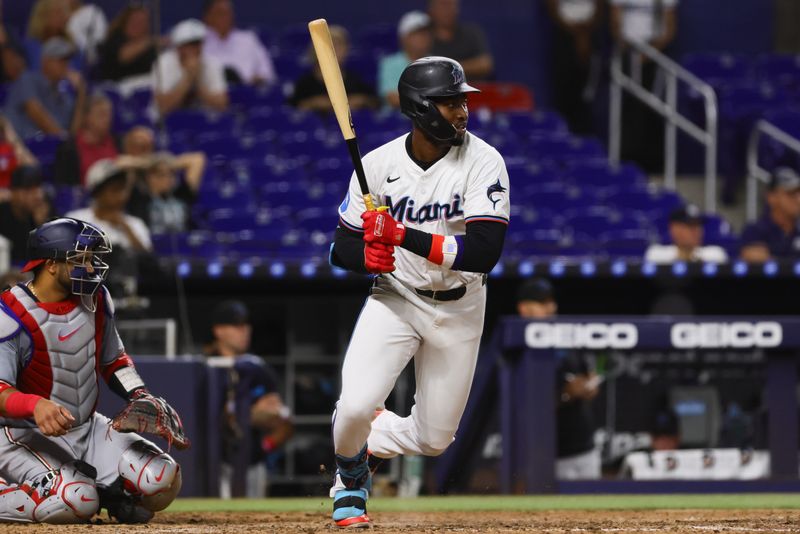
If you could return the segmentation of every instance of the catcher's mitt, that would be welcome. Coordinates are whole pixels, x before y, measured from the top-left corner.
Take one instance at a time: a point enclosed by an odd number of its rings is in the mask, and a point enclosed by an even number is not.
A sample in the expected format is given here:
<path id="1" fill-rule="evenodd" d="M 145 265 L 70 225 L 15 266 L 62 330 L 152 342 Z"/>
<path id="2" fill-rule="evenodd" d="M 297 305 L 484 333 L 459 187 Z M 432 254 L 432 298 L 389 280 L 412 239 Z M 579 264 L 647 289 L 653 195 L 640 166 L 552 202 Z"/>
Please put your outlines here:
<path id="1" fill-rule="evenodd" d="M 112 428 L 120 432 L 133 432 L 154 434 L 160 436 L 166 440 L 170 446 L 174 444 L 179 450 L 188 449 L 191 441 L 185 436 L 181 420 L 176 411 L 162 398 L 144 392 L 133 398 L 125 408 L 112 419 L 111 424 Z"/>

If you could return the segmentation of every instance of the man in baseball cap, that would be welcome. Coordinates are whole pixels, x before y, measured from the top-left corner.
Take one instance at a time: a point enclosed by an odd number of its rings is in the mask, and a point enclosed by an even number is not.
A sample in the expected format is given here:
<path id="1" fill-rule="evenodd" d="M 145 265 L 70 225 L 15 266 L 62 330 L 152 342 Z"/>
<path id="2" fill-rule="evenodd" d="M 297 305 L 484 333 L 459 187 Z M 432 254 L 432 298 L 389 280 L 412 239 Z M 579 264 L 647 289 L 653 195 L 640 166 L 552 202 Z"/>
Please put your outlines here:
<path id="1" fill-rule="evenodd" d="M 741 254 L 742 259 L 752 262 L 764 262 L 771 258 L 800 258 L 800 232 L 797 227 L 800 216 L 800 176 L 794 169 L 787 167 L 778 167 L 771 174 L 766 193 L 767 210 L 759 220 L 746 226 L 742 233 L 741 240 L 742 245 Z"/>
<path id="2" fill-rule="evenodd" d="M 162 115 L 166 115 L 177 109 L 186 108 L 200 108 L 223 112 L 228 106 L 227 85 L 222 64 L 212 58 L 204 57 L 202 52 L 203 42 L 206 36 L 206 26 L 198 19 L 187 19 L 177 24 L 170 33 L 173 48 L 161 54 L 154 68 L 154 95 L 157 111 Z"/>
<path id="3" fill-rule="evenodd" d="M 142 220 L 126 213 L 126 207 L 130 194 L 130 186 L 126 170 L 119 166 L 111 159 L 101 159 L 93 164 L 88 170 L 86 178 L 86 186 L 92 198 L 91 206 L 69 212 L 66 216 L 89 222 L 104 231 L 114 248 L 136 253 L 150 251 L 152 247 L 149 230 Z"/>
<path id="4" fill-rule="evenodd" d="M 82 108 L 87 86 L 78 72 L 69 69 L 69 60 L 75 53 L 75 47 L 68 41 L 60 37 L 49 38 L 42 46 L 40 71 L 25 71 L 12 85 L 6 101 L 5 114 L 11 122 L 20 137 L 29 137 L 38 132 L 47 134 L 64 136 L 76 130 L 78 117 L 76 111 Z M 77 97 L 62 90 L 61 83 L 65 80 L 74 86 Z"/>
<path id="5" fill-rule="evenodd" d="M 399 107 L 398 81 L 404 69 L 412 62 L 428 55 L 432 44 L 431 23 L 430 17 L 426 13 L 419 11 L 410 11 L 400 19 L 397 30 L 400 49 L 397 53 L 382 58 L 379 64 L 378 87 L 379 96 L 388 104 L 395 108 Z"/>
<path id="6" fill-rule="evenodd" d="M 545 319 L 555 316 L 557 312 L 557 305 L 555 300 L 553 287 L 547 279 L 541 278 L 534 278 L 524 282 L 519 288 L 517 294 L 517 310 L 519 315 L 526 318 Z"/>
<path id="7" fill-rule="evenodd" d="M 225 417 L 226 431 L 222 437 L 223 454 L 220 481 L 220 495 L 224 498 L 232 497 L 232 467 L 237 456 L 248 450 L 250 456 L 246 480 L 245 497 L 257 498 L 266 496 L 267 484 L 267 473 L 264 461 L 265 455 L 280 447 L 293 433 L 290 409 L 283 404 L 279 391 L 279 381 L 274 371 L 263 359 L 249 352 L 252 330 L 248 309 L 243 302 L 236 300 L 226 300 L 217 304 L 212 313 L 212 341 L 204 350 L 214 362 L 229 369 L 225 383 Z M 241 425 L 245 420 L 243 414 L 250 417 L 246 421 L 251 430 L 249 438 L 243 433 Z M 244 440 L 250 441 L 245 447 Z"/>
<path id="8" fill-rule="evenodd" d="M 559 386 L 560 400 L 557 406 L 556 418 L 557 422 L 557 448 L 556 475 L 558 479 L 595 479 L 600 477 L 601 471 L 600 450 L 594 446 L 594 431 L 596 427 L 591 403 L 598 393 L 602 379 L 596 374 L 594 356 L 580 351 L 560 351 L 556 378 Z M 558 309 L 553 286 L 546 278 L 533 278 L 524 282 L 519 288 L 517 294 L 517 310 L 520 317 L 537 320 L 545 320 L 555 318 Z"/>
<path id="9" fill-rule="evenodd" d="M 669 218 L 669 228 L 670 244 L 652 244 L 645 253 L 645 261 L 657 264 L 669 264 L 679 261 L 697 261 L 719 263 L 723 263 L 728 260 L 726 251 L 721 247 L 713 245 L 703 246 L 705 219 L 700 209 L 691 203 L 673 210 Z"/>

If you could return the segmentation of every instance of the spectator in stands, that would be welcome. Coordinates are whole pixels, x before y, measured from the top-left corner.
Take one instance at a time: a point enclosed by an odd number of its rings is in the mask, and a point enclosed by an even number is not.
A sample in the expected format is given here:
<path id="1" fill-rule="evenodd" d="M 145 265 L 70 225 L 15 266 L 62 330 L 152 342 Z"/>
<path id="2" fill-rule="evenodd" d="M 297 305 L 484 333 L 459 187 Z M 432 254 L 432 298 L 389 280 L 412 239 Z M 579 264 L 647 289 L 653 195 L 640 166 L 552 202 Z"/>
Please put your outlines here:
<path id="1" fill-rule="evenodd" d="M 557 377 L 560 397 L 557 408 L 557 451 L 556 476 L 560 479 L 598 479 L 601 474 L 601 464 L 600 451 L 594 444 L 595 423 L 592 408 L 592 402 L 599 392 L 600 379 L 594 370 L 593 358 L 583 352 L 567 351 L 560 355 Z M 550 319 L 557 315 L 557 307 L 553 287 L 547 280 L 535 278 L 527 281 L 519 288 L 517 295 L 517 308 L 519 316 L 529 319 Z"/>
<path id="2" fill-rule="evenodd" d="M 669 233 L 672 243 L 668 245 L 654 244 L 649 247 L 645 254 L 645 261 L 657 264 L 671 264 L 678 261 L 691 262 L 698 261 L 702 262 L 725 263 L 728 259 L 726 251 L 721 247 L 713 245 L 703 247 L 704 227 L 704 218 L 699 208 L 693 204 L 689 204 L 673 211 L 669 218 Z"/>
<path id="3" fill-rule="evenodd" d="M 448 57 L 460 62 L 464 69 L 467 78 L 473 81 L 491 78 L 494 67 L 493 58 L 490 52 L 485 35 L 481 28 L 474 24 L 462 23 L 458 20 L 459 14 L 459 0 L 429 0 L 428 11 L 432 21 L 433 42 L 431 51 L 431 55 Z"/>
<path id="4" fill-rule="evenodd" d="M 190 209 L 195 200 L 204 174 L 206 159 L 204 153 L 194 152 L 176 157 L 168 153 L 159 153 L 151 156 L 145 170 L 144 180 L 134 185 L 128 207 L 130 213 L 144 220 L 152 233 L 159 234 L 174 232 L 184 232 L 191 227 Z M 183 180 L 178 179 L 176 172 L 183 172 Z"/>
<path id="5" fill-rule="evenodd" d="M 215 59 L 225 67 L 225 75 L 228 82 L 235 83 L 273 85 L 278 79 L 269 53 L 253 31 L 235 28 L 233 4 L 232 0 L 206 0 L 204 18 L 208 30 L 204 42 L 204 54 Z"/>
<path id="6" fill-rule="evenodd" d="M 595 28 L 600 17 L 601 5 L 600 0 L 547 0 L 547 7 L 555 26 L 553 45 L 552 90 L 555 108 L 567 121 L 571 132 L 585 134 L 591 132 L 591 111 L 585 95 L 589 81 L 592 58 L 592 43 Z"/>
<path id="7" fill-rule="evenodd" d="M 80 117 L 76 110 L 81 109 L 85 96 L 85 83 L 80 74 L 69 69 L 68 59 L 75 53 L 74 45 L 62 38 L 56 37 L 49 40 L 43 45 L 40 71 L 26 71 L 11 87 L 5 104 L 5 115 L 23 139 L 40 131 L 46 134 L 65 136 L 71 131 L 75 131 Z M 64 87 L 65 80 L 69 82 L 76 94 Z"/>
<path id="8" fill-rule="evenodd" d="M 47 221 L 50 215 L 51 208 L 42 188 L 42 176 L 38 167 L 26 166 L 21 166 L 16 168 L 12 176 L 10 201 L 0 203 L 0 234 L 6 237 L 11 243 L 11 257 L 12 263 L 24 263 L 26 256 L 27 239 L 30 231 Z"/>
<path id="9" fill-rule="evenodd" d="M 110 159 L 103 159 L 94 163 L 87 173 L 86 184 L 92 199 L 91 206 L 69 212 L 67 216 L 86 221 L 99 227 L 106 233 L 113 247 L 134 254 L 149 252 L 152 248 L 150 233 L 144 221 L 125 212 L 125 208 L 130 196 L 130 186 L 126 171 Z"/>
<path id="10" fill-rule="evenodd" d="M 429 55 L 432 41 L 430 29 L 430 17 L 426 14 L 419 11 L 412 11 L 405 14 L 400 20 L 397 31 L 401 50 L 394 54 L 381 58 L 379 63 L 378 86 L 379 96 L 389 105 L 395 108 L 399 107 L 398 83 L 402 72 L 408 64 L 422 57 Z"/>
<path id="11" fill-rule="evenodd" d="M 59 147 L 56 157 L 54 176 L 56 183 L 67 185 L 85 185 L 88 169 L 96 162 L 102 159 L 116 158 L 118 154 L 118 144 L 111 130 L 113 118 L 113 105 L 110 99 L 103 93 L 95 93 L 89 99 L 85 110 L 83 114 L 82 125 L 76 135 L 66 141 Z"/>
<path id="12" fill-rule="evenodd" d="M 677 29 L 677 8 L 678 0 L 610 0 L 611 8 L 611 29 L 614 37 L 620 45 L 624 46 L 626 41 L 638 41 L 647 43 L 659 50 L 665 50 L 675 38 Z"/>
<path id="13" fill-rule="evenodd" d="M 69 18 L 66 24 L 66 33 L 82 54 L 86 56 L 88 63 L 93 64 L 97 58 L 97 47 L 105 38 L 108 26 L 107 18 L 102 10 L 96 5 L 84 3 L 80 0 L 69 0 Z"/>
<path id="14" fill-rule="evenodd" d="M 138 157 L 151 155 L 154 151 L 155 145 L 155 136 L 152 128 L 145 126 L 135 126 L 124 135 L 122 146 L 124 155 Z"/>
<path id="15" fill-rule="evenodd" d="M 374 88 L 369 85 L 356 73 L 349 69 L 345 65 L 349 50 L 349 37 L 347 32 L 343 27 L 336 25 L 331 25 L 329 29 L 334 48 L 340 67 L 349 102 L 350 108 L 354 110 L 366 108 L 374 108 L 378 104 Z M 313 66 L 312 70 L 295 81 L 293 92 L 289 99 L 290 104 L 300 109 L 323 112 L 330 112 L 332 108 L 317 60 L 312 45 L 308 53 Z"/>
<path id="16" fill-rule="evenodd" d="M 130 4 L 123 9 L 112 22 L 105 39 L 99 47 L 99 73 L 101 78 L 116 82 L 121 93 L 126 94 L 136 89 L 150 87 L 152 67 L 157 58 L 158 48 L 162 38 L 151 34 L 149 10 L 142 4 Z"/>
<path id="17" fill-rule="evenodd" d="M 153 72 L 153 80 L 154 94 L 157 111 L 162 115 L 167 115 L 173 111 L 183 108 L 198 108 L 224 112 L 228 105 L 227 85 L 222 65 L 212 58 L 203 56 L 203 42 L 207 33 L 203 23 L 195 19 L 187 19 L 174 26 L 170 36 L 174 49 L 164 53 L 159 57 Z"/>
<path id="18" fill-rule="evenodd" d="M 13 135 L 13 130 L 4 119 L 0 116 L 0 201 L 8 200 L 8 189 L 11 184 L 12 173 L 17 167 L 19 163 L 17 155 L 17 147 L 14 142 L 16 140 L 9 137 L 8 131 L 9 127 Z M 19 143 L 18 138 L 15 142 Z"/>
<path id="19" fill-rule="evenodd" d="M 618 45 L 624 49 L 627 41 L 638 41 L 647 43 L 659 50 L 665 51 L 675 38 L 677 27 L 677 0 L 611 0 L 610 24 L 612 34 Z M 627 94 L 623 103 L 622 132 L 622 159 L 634 160 L 641 165 L 649 172 L 660 171 L 663 167 L 663 118 L 633 96 Z M 655 90 L 657 67 L 652 62 L 644 61 L 641 66 L 640 78 L 642 85 L 651 90 Z"/>
<path id="20" fill-rule="evenodd" d="M 68 38 L 67 25 L 71 13 L 70 0 L 37 0 L 32 8 L 28 23 L 28 37 L 42 44 L 51 38 L 56 37 Z"/>
<path id="21" fill-rule="evenodd" d="M 10 199 L 10 188 L 12 173 L 19 165 L 36 166 L 40 165 L 37 158 L 31 153 L 16 133 L 10 122 L 0 115 L 0 202 Z"/>
<path id="22" fill-rule="evenodd" d="M 223 466 L 220 483 L 220 493 L 223 498 L 231 498 L 232 465 L 241 450 L 240 442 L 245 438 L 241 422 L 246 422 L 251 428 L 249 466 L 247 470 L 246 497 L 265 497 L 267 485 L 267 473 L 264 461 L 265 455 L 283 445 L 293 432 L 290 410 L 283 403 L 279 391 L 278 380 L 273 371 L 262 359 L 249 353 L 252 329 L 247 308 L 241 301 L 223 301 L 214 309 L 212 317 L 212 341 L 206 349 L 207 356 L 231 360 L 225 388 L 226 392 L 225 415 L 226 431 L 223 437 Z"/>
<path id="23" fill-rule="evenodd" d="M 757 221 L 746 226 L 741 234 L 741 258 L 749 262 L 763 262 L 773 258 L 796 258 L 800 256 L 800 230 L 798 226 L 800 219 L 800 175 L 789 167 L 778 167 L 771 176 L 766 195 L 768 211 Z"/>
<path id="24" fill-rule="evenodd" d="M 2 62 L 2 72 L 0 76 L 0 80 L 4 83 L 12 83 L 18 79 L 25 71 L 27 67 L 26 54 L 26 50 L 20 41 L 2 31 L 0 35 L 2 42 L 0 42 L 1 50 L 0 59 Z"/>
<path id="25" fill-rule="evenodd" d="M 38 69 L 41 56 L 41 47 L 50 39 L 57 37 L 70 41 L 67 31 L 67 24 L 71 12 L 70 5 L 70 0 L 37 0 L 32 9 L 28 23 L 27 39 L 24 41 L 27 52 L 28 66 L 32 69 Z"/>

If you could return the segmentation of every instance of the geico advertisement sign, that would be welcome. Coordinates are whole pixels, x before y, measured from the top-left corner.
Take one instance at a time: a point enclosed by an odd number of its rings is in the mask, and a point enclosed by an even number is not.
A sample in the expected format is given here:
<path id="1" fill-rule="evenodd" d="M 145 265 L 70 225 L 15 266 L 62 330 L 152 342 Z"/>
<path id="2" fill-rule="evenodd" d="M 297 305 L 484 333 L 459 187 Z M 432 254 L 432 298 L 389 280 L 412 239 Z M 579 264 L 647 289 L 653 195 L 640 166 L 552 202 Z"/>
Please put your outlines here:
<path id="1" fill-rule="evenodd" d="M 531 323 L 526 326 L 525 333 L 525 342 L 528 347 L 536 349 L 556 348 L 563 349 L 576 349 L 580 348 L 589 349 L 627 349 L 634 348 L 638 341 L 638 330 L 634 324 L 626 323 L 591 323 L 579 324 L 557 323 Z"/>
<path id="2" fill-rule="evenodd" d="M 525 329 L 525 343 L 531 349 L 631 349 L 636 347 L 639 339 L 639 331 L 634 323 L 529 323 Z M 711 348 L 772 348 L 780 346 L 783 340 L 782 326 L 776 322 L 766 322 L 698 323 L 681 322 L 670 326 L 670 341 L 673 348 L 680 349 Z"/>
<path id="3" fill-rule="evenodd" d="M 779 346 L 783 339 L 782 326 L 776 322 L 733 322 L 731 323 L 677 323 L 672 325 L 670 334 L 672 345 L 676 348 L 684 349 L 699 348 L 771 348 Z"/>

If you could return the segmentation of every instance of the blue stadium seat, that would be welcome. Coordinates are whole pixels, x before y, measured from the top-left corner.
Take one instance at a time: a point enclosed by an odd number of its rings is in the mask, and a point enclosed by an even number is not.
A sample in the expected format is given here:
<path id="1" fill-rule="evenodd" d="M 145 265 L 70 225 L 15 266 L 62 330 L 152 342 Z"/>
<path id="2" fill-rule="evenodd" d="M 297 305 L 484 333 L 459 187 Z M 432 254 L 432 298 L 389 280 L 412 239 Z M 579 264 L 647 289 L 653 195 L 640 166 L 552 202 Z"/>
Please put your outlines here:
<path id="1" fill-rule="evenodd" d="M 756 59 L 754 67 L 756 76 L 760 79 L 782 84 L 792 84 L 800 82 L 800 56 L 796 55 L 772 54 L 765 54 L 760 56 Z"/>
<path id="2" fill-rule="evenodd" d="M 212 131 L 224 133 L 232 133 L 235 120 L 235 115 L 228 113 L 213 113 L 197 110 L 177 110 L 166 117 L 165 122 L 168 129 L 172 131 L 191 131 L 195 132 Z"/>
<path id="3" fill-rule="evenodd" d="M 624 164 L 615 169 L 608 166 L 602 167 L 591 166 L 579 167 L 574 167 L 568 171 L 568 175 L 578 186 L 592 186 L 601 188 L 618 187 L 638 188 L 644 186 L 647 182 L 647 177 L 636 165 Z"/>
<path id="4" fill-rule="evenodd" d="M 297 212 L 296 219 L 296 224 L 298 229 L 310 232 L 316 230 L 324 232 L 329 232 L 336 228 L 337 222 L 337 215 L 335 209 L 330 209 L 315 207 L 303 209 Z"/>
<path id="5" fill-rule="evenodd" d="M 547 256 L 557 254 L 563 245 L 563 239 L 562 232 L 557 229 L 531 229 L 533 230 L 516 231 L 510 232 L 507 239 L 506 254 L 512 257 L 537 256 Z"/>
<path id="6" fill-rule="evenodd" d="M 513 134 L 524 136 L 531 133 L 542 132 L 555 135 L 562 134 L 566 135 L 568 131 L 566 123 L 560 115 L 554 112 L 539 111 L 534 113 L 520 112 L 514 113 L 498 114 L 494 120 L 497 125 L 503 129 L 509 131 Z"/>
<path id="7" fill-rule="evenodd" d="M 293 49 L 294 53 L 291 52 L 273 57 L 274 68 L 280 79 L 289 82 L 294 82 L 309 71 L 309 67 L 306 62 L 304 49 Z M 308 43 L 310 46 L 310 37 Z"/>
<path id="8" fill-rule="evenodd" d="M 644 254 L 651 242 L 651 235 L 645 230 L 611 230 L 601 235 L 600 238 L 604 252 L 611 256 L 637 257 L 642 258 Z"/>
<path id="9" fill-rule="evenodd" d="M 606 232 L 611 231 L 614 227 L 614 223 L 612 215 L 607 212 L 583 213 L 569 216 L 566 217 L 565 225 L 573 235 L 580 236 L 587 236 L 595 238 Z"/>
<path id="10" fill-rule="evenodd" d="M 310 37 L 308 32 L 308 28 L 306 24 L 300 24 L 284 27 L 277 37 L 279 46 L 282 50 L 287 49 L 307 49 L 310 45 Z"/>
<path id="11" fill-rule="evenodd" d="M 380 55 L 397 51 L 399 47 L 396 24 L 375 24 L 366 26 L 357 32 L 353 40 L 356 47 L 364 52 L 371 51 L 376 55 Z"/>
<path id="12" fill-rule="evenodd" d="M 345 68 L 360 76 L 362 81 L 374 88 L 377 77 L 377 59 L 370 51 L 366 51 L 362 54 L 352 50 L 346 59 Z"/>
<path id="13" fill-rule="evenodd" d="M 709 53 L 703 52 L 699 53 L 686 54 L 681 61 L 682 66 L 705 81 L 716 87 L 721 87 L 731 81 L 746 79 L 749 74 L 750 66 L 744 57 L 726 53 Z"/>

